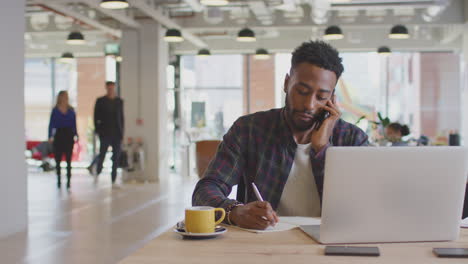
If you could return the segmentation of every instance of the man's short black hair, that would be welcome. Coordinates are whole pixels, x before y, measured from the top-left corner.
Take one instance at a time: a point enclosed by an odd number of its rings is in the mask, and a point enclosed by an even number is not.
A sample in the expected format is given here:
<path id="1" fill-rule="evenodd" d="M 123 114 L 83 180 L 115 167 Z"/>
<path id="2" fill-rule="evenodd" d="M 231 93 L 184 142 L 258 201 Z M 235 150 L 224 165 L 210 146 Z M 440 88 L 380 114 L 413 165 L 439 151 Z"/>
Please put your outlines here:
<path id="1" fill-rule="evenodd" d="M 332 71 L 336 74 L 337 80 L 339 79 L 341 75 L 344 70 L 342 63 L 342 58 L 340 58 L 337 50 L 329 44 L 325 42 L 319 40 L 317 41 L 311 41 L 302 43 L 301 46 L 297 47 L 292 54 L 291 65 L 291 69 L 293 69 L 298 65 L 304 62 L 306 62 L 327 70 Z"/>
<path id="2" fill-rule="evenodd" d="M 112 85 L 115 85 L 115 82 L 111 81 L 106 81 L 105 85 L 106 83 L 106 86 Z"/>

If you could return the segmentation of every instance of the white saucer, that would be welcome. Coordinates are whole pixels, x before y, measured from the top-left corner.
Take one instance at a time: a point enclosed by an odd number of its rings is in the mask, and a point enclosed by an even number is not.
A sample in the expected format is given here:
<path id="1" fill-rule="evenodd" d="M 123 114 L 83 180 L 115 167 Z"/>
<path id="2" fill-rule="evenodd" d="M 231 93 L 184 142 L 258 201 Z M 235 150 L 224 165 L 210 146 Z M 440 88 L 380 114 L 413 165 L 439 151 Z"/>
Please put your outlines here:
<path id="1" fill-rule="evenodd" d="M 221 226 L 218 226 L 215 228 L 215 232 L 211 233 L 193 233 L 187 232 L 182 228 L 174 228 L 173 231 L 187 238 L 209 238 L 218 236 L 227 232 L 227 228 Z"/>

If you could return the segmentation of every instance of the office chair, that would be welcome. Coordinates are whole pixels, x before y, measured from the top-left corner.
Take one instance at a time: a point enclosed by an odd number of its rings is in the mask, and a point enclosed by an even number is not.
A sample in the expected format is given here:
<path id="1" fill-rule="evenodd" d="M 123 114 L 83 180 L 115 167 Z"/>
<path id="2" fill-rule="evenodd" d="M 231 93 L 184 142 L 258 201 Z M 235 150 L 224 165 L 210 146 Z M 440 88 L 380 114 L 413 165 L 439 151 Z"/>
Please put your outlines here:
<path id="1" fill-rule="evenodd" d="M 210 162 L 216 154 L 217 150 L 218 147 L 221 142 L 220 140 L 201 140 L 203 141 L 199 141 L 195 142 L 196 150 L 196 163 L 197 171 L 199 178 L 202 178 Z"/>

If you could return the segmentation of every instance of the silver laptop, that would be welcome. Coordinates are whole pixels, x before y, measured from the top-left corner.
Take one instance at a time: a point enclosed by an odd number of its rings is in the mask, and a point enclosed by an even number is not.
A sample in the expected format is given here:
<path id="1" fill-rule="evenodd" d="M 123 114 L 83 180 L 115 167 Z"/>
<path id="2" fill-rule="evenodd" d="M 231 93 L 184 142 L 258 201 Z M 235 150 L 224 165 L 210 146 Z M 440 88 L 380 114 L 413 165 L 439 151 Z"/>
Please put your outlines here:
<path id="1" fill-rule="evenodd" d="M 461 147 L 332 147 L 327 150 L 325 168 L 324 191 L 322 209 L 322 220 L 320 226 L 301 226 L 302 230 L 319 242 L 324 244 L 347 243 L 407 242 L 416 241 L 443 241 L 458 239 L 468 170 L 468 149 Z"/>

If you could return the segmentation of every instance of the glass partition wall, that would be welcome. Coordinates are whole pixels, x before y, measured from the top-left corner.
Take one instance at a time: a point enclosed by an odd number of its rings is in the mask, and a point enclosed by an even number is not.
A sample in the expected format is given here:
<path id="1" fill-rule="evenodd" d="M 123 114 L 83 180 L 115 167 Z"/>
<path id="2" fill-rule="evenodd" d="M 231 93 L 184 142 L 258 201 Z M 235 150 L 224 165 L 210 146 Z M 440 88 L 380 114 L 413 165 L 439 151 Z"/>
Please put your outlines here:
<path id="1" fill-rule="evenodd" d="M 379 141 L 383 135 L 382 127 L 374 127 L 373 122 L 381 123 L 379 116 L 390 121 L 408 125 L 411 134 L 406 137 L 417 139 L 424 135 L 434 144 L 444 144 L 449 133 L 460 133 L 462 125 L 461 78 L 461 59 L 459 55 L 445 52 L 417 53 L 394 53 L 386 56 L 371 52 L 367 53 L 341 53 L 345 70 L 336 87 L 337 100 L 343 112 L 342 118 L 348 122 L 355 123 L 369 134 L 371 141 Z M 276 93 L 282 97 L 277 102 L 278 107 L 284 105 L 283 84 L 284 76 L 290 65 L 290 54 L 277 54 L 276 64 L 282 66 L 277 68 Z"/>
<path id="2" fill-rule="evenodd" d="M 394 53 L 389 56 L 382 56 L 376 53 L 341 53 L 345 70 L 337 86 L 338 101 L 343 112 L 343 119 L 354 124 L 363 117 L 357 124 L 369 134 L 371 141 L 378 141 L 384 131 L 375 128 L 371 122 L 380 122 L 378 115 L 393 122 L 399 122 L 410 127 L 411 133 L 407 138 L 418 138 L 423 135 L 429 138 L 432 144 L 447 144 L 447 137 L 450 132 L 462 133 L 462 95 L 463 89 L 461 59 L 458 54 L 445 52 L 419 53 Z M 261 109 L 261 104 L 255 101 L 264 95 L 269 98 L 273 94 L 276 107 L 282 107 L 284 103 L 284 94 L 283 89 L 284 77 L 289 70 L 290 54 L 277 54 L 271 59 L 260 63 L 256 62 L 248 55 L 214 55 L 204 58 L 196 56 L 179 56 L 178 63 L 168 66 L 168 104 L 169 110 L 168 127 L 171 137 L 172 152 L 169 166 L 177 170 L 181 168 L 181 155 L 188 155 L 187 146 L 196 141 L 208 139 L 220 139 L 236 119 L 252 108 L 256 111 L 267 110 L 270 106 Z M 64 64 L 50 58 L 30 58 L 25 60 L 25 136 L 27 140 L 42 141 L 47 139 L 47 128 L 51 110 L 55 103 L 55 96 L 61 90 L 69 90 L 71 104 L 77 109 L 79 128 L 83 142 L 83 149 L 91 154 L 82 156 L 86 161 L 92 157 L 92 110 L 94 99 L 105 93 L 103 84 L 106 79 L 106 58 L 82 58 L 73 63 Z M 273 86 L 269 91 L 262 82 L 263 79 L 268 86 Z"/>
<path id="3" fill-rule="evenodd" d="M 177 170 L 194 171 L 194 151 L 191 147 L 194 142 L 202 140 L 220 140 L 224 134 L 237 118 L 243 114 L 243 55 L 214 55 L 206 57 L 188 55 L 179 57 L 167 68 L 168 80 L 175 80 L 168 82 L 168 108 L 170 124 L 168 128 L 172 147 L 168 166 Z"/>
<path id="4" fill-rule="evenodd" d="M 385 56 L 372 52 L 341 52 L 345 70 L 336 87 L 338 102 L 342 110 L 344 120 L 356 124 L 369 134 L 370 141 L 379 146 L 384 135 L 383 127 L 374 125 L 374 122 L 381 123 L 380 116 L 390 121 L 408 125 L 411 133 L 404 140 L 413 139 L 415 143 L 422 136 L 426 136 L 432 144 L 446 144 L 449 133 L 461 133 L 462 125 L 462 72 L 460 55 L 448 52 L 395 52 L 390 55 Z M 249 55 L 214 55 L 204 58 L 193 56 L 180 56 L 180 82 L 176 89 L 169 89 L 172 114 L 177 109 L 178 113 L 172 122 L 170 130 L 174 140 L 172 166 L 176 168 L 175 161 L 180 159 L 183 147 L 194 141 L 205 139 L 220 139 L 238 117 L 246 113 L 244 109 L 269 110 L 259 108 L 252 96 L 245 96 L 248 92 L 260 96 L 266 93 L 274 93 L 274 106 L 281 107 L 285 104 L 283 87 L 285 74 L 289 72 L 291 54 L 279 53 L 261 65 L 252 62 Z M 264 78 L 275 84 L 271 90 L 265 90 L 257 80 Z M 256 79 L 247 85 L 246 80 Z"/>

